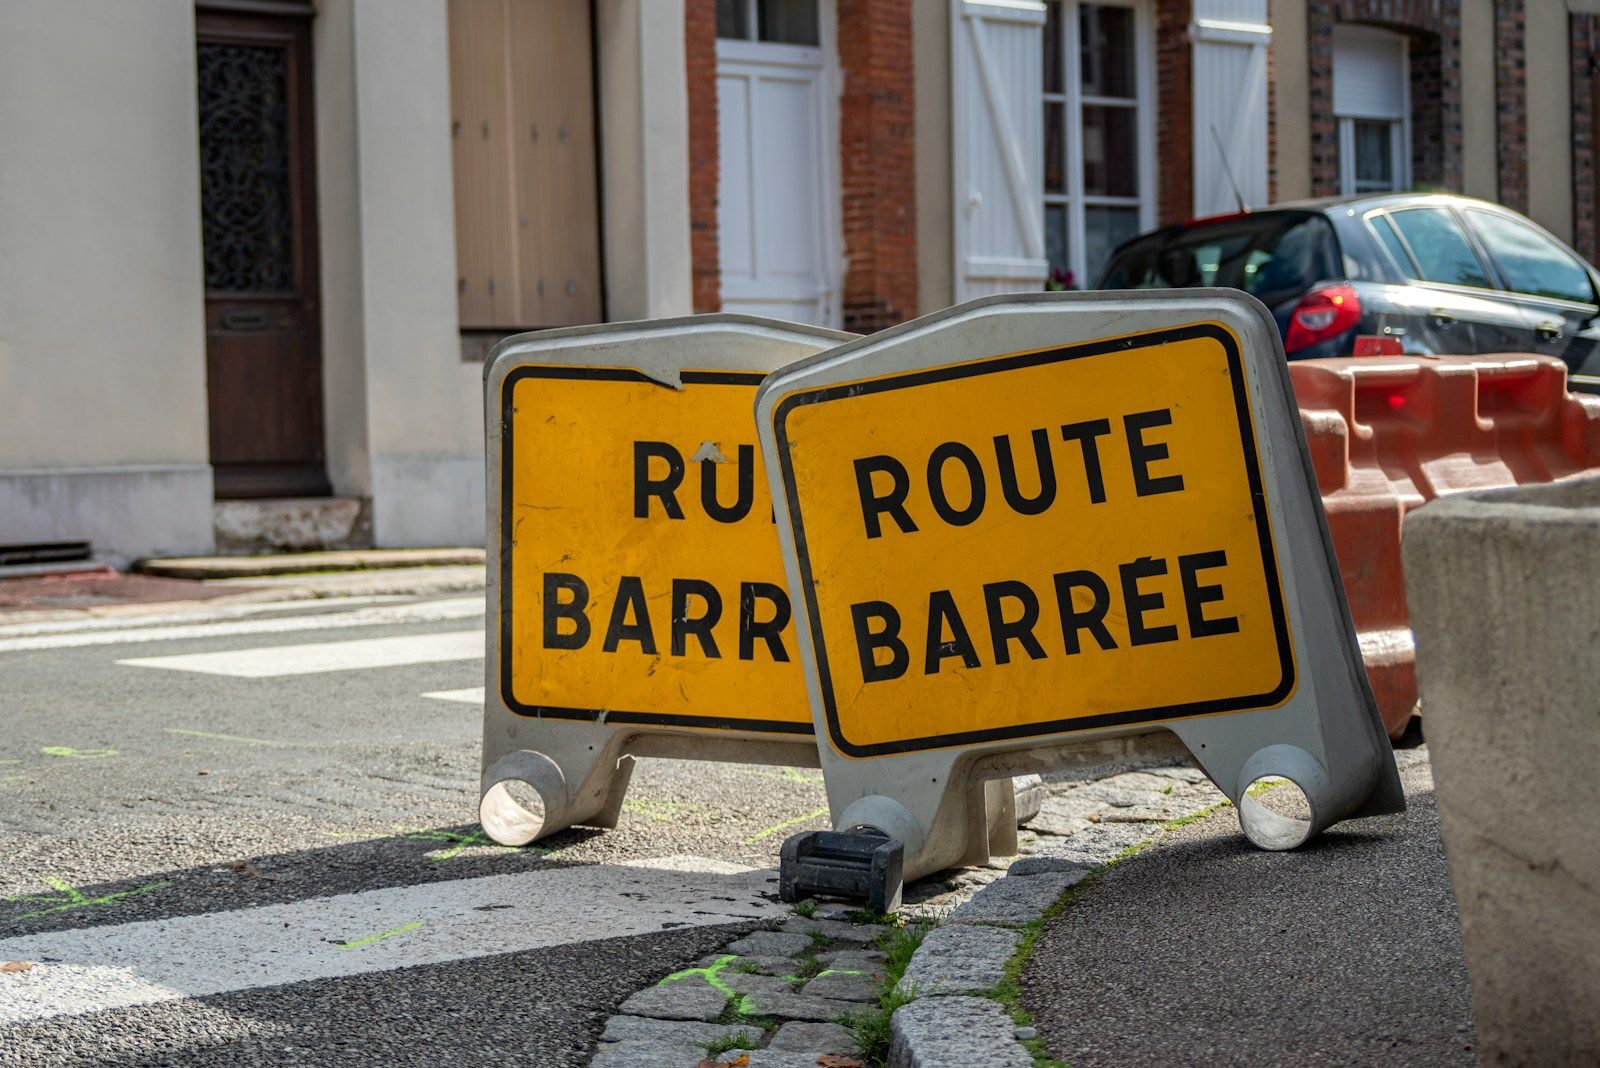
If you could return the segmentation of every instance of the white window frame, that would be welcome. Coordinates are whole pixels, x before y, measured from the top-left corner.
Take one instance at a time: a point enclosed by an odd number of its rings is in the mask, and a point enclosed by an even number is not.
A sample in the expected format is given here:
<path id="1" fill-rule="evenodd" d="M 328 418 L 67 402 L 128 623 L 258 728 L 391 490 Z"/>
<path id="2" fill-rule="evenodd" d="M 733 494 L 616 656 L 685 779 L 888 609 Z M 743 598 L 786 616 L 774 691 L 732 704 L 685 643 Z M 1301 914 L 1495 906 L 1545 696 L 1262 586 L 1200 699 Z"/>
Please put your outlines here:
<path id="1" fill-rule="evenodd" d="M 740 38 L 723 37 L 718 26 L 717 40 L 722 41 L 739 41 L 757 44 L 776 44 L 799 48 L 819 48 L 828 46 L 831 15 L 823 9 L 832 9 L 833 0 L 818 0 L 818 33 L 819 43 L 815 45 L 787 45 L 783 42 L 765 42 L 760 40 L 759 9 L 759 0 L 743 0 L 741 5 L 745 10 L 747 36 Z"/>
<path id="2" fill-rule="evenodd" d="M 1063 141 L 1066 170 L 1066 193 L 1045 192 L 1041 173 L 1040 220 L 1046 217 L 1046 206 L 1065 205 L 1067 216 L 1067 266 L 1080 290 L 1092 288 L 1098 279 L 1088 277 L 1086 251 L 1086 208 L 1092 206 L 1133 207 L 1139 210 L 1139 230 L 1149 230 L 1155 226 L 1155 111 L 1154 30 L 1151 0 L 1047 0 L 1061 20 L 1063 93 L 1041 92 L 1041 114 L 1045 103 L 1063 104 L 1065 131 Z M 1135 96 L 1131 105 L 1127 99 L 1084 95 L 1080 62 L 1079 10 L 1085 3 L 1132 9 L 1134 16 Z M 1130 108 L 1136 111 L 1137 195 L 1132 197 L 1090 195 L 1085 192 L 1082 112 L 1085 105 Z"/>
<path id="3" fill-rule="evenodd" d="M 1358 190 L 1356 184 L 1356 167 L 1354 125 L 1356 121 L 1375 121 L 1389 123 L 1393 166 L 1393 192 L 1411 189 L 1411 147 L 1412 143 L 1410 87 L 1410 61 L 1411 41 L 1405 34 L 1382 31 L 1399 39 L 1401 46 L 1401 65 L 1400 76 L 1401 98 L 1397 112 L 1382 112 L 1335 109 L 1338 137 L 1339 178 L 1341 195 L 1354 195 L 1387 191 L 1370 189 Z M 1365 27 L 1351 26 L 1351 30 L 1359 30 Z"/>
<path id="4" fill-rule="evenodd" d="M 819 45 L 813 46 L 763 42 L 758 39 L 757 0 L 747 0 L 749 38 L 716 37 L 719 76 L 724 62 L 751 62 L 765 65 L 791 62 L 808 66 L 820 61 L 822 90 L 825 103 L 820 141 L 814 148 L 824 188 L 819 224 L 821 228 L 820 251 L 822 275 L 819 313 L 821 325 L 837 329 L 842 325 L 843 284 L 847 267 L 842 212 L 842 166 L 840 144 L 842 79 L 837 41 L 837 0 L 818 0 Z"/>

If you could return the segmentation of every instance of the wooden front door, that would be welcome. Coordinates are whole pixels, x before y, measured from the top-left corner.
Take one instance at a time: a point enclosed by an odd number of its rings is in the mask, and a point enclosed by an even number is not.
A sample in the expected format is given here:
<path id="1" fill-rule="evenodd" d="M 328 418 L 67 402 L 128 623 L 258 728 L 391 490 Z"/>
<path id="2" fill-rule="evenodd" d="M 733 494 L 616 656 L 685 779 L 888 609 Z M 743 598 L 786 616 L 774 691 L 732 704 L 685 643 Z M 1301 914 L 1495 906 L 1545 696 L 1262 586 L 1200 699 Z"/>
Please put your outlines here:
<path id="1" fill-rule="evenodd" d="M 330 491 L 324 461 L 310 19 L 201 10 L 197 15 L 197 69 L 211 458 L 218 498 L 327 495 Z"/>

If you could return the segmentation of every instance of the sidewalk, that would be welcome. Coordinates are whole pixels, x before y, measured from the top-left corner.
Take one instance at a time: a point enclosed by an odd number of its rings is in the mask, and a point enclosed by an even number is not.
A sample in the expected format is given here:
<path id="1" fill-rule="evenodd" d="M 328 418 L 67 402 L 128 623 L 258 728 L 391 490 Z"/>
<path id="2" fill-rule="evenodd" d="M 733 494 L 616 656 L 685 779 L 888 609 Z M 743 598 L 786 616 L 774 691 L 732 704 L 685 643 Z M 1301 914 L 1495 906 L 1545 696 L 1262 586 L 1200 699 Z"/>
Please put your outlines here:
<path id="1" fill-rule="evenodd" d="M 145 573 L 121 573 L 106 569 L 0 579 L 0 624 L 28 624 L 111 617 L 200 612 L 232 605 L 348 597 L 434 596 L 483 590 L 486 577 L 482 549 L 440 549 L 432 550 L 371 550 L 244 557 L 188 558 L 146 562 Z"/>
<path id="2" fill-rule="evenodd" d="M 1099 1065 L 1210 1064 L 1472 1065 L 1478 1063 L 1468 981 L 1428 764 L 1419 760 L 1401 770 L 1409 807 L 1405 814 L 1340 824 L 1300 851 L 1274 854 L 1258 851 L 1242 840 L 1231 808 L 1174 830 L 1154 847 L 1103 870 L 1044 929 L 1021 979 L 1021 1000 L 1051 1055 L 1079 1068 Z"/>

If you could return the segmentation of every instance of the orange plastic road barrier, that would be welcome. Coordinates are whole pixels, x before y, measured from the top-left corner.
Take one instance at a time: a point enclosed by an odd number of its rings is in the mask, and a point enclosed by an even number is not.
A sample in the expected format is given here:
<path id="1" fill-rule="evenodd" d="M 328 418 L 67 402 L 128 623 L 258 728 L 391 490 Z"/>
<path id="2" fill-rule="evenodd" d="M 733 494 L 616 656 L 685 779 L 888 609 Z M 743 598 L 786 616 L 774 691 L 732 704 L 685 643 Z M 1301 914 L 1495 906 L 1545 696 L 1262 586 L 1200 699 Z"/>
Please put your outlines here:
<path id="1" fill-rule="evenodd" d="M 1389 735 L 1399 737 L 1417 706 L 1414 648 L 1407 610 L 1399 546 L 1403 519 L 1407 511 L 1441 495 L 1485 487 L 1548 481 L 1600 468 L 1600 396 L 1568 393 L 1563 361 L 1531 353 L 1475 356 L 1343 358 L 1300 361 L 1289 365 L 1302 421 L 1370 680 Z M 1461 581 L 1479 581 L 1480 575 L 1462 574 Z"/>

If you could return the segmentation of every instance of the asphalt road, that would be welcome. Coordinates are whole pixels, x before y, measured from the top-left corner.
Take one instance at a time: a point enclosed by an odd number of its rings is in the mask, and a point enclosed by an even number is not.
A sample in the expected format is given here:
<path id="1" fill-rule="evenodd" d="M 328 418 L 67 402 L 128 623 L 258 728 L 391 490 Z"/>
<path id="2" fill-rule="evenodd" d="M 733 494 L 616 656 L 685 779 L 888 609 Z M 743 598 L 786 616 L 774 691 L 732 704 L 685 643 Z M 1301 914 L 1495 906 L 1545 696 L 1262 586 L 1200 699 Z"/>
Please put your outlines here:
<path id="1" fill-rule="evenodd" d="M 428 697 L 483 685 L 483 659 L 467 649 L 483 627 L 481 597 L 216 609 L 204 619 L 0 631 L 0 959 L 33 962 L 29 972 L 0 974 L 0 1065 L 279 1063 L 480 1063 L 492 1059 L 547 1065 L 583 1064 L 604 1019 L 626 995 L 760 921 L 770 888 L 737 871 L 775 866 L 778 846 L 793 831 L 823 825 L 825 800 L 817 771 L 647 760 L 635 772 L 622 824 L 614 832 L 569 831 L 519 851 L 485 842 L 475 827 L 481 716 L 477 703 Z M 259 932 L 260 905 L 284 909 L 282 943 Z M 74 1009 L 30 1019 L 62 989 Z M 327 671 L 284 673 L 320 657 Z M 223 652 L 235 657 L 166 661 Z"/>
<path id="2" fill-rule="evenodd" d="M 1103 872 L 1043 933 L 1022 982 L 1024 1002 L 1053 1055 L 1076 1067 L 1168 1064 L 1279 1065 L 1477 1065 L 1468 981 L 1428 767 L 1420 763 L 1401 773 L 1410 806 L 1405 814 L 1351 822 L 1335 827 L 1306 848 L 1290 853 L 1263 853 L 1244 842 L 1231 809 L 1180 829 L 1153 848 Z"/>

